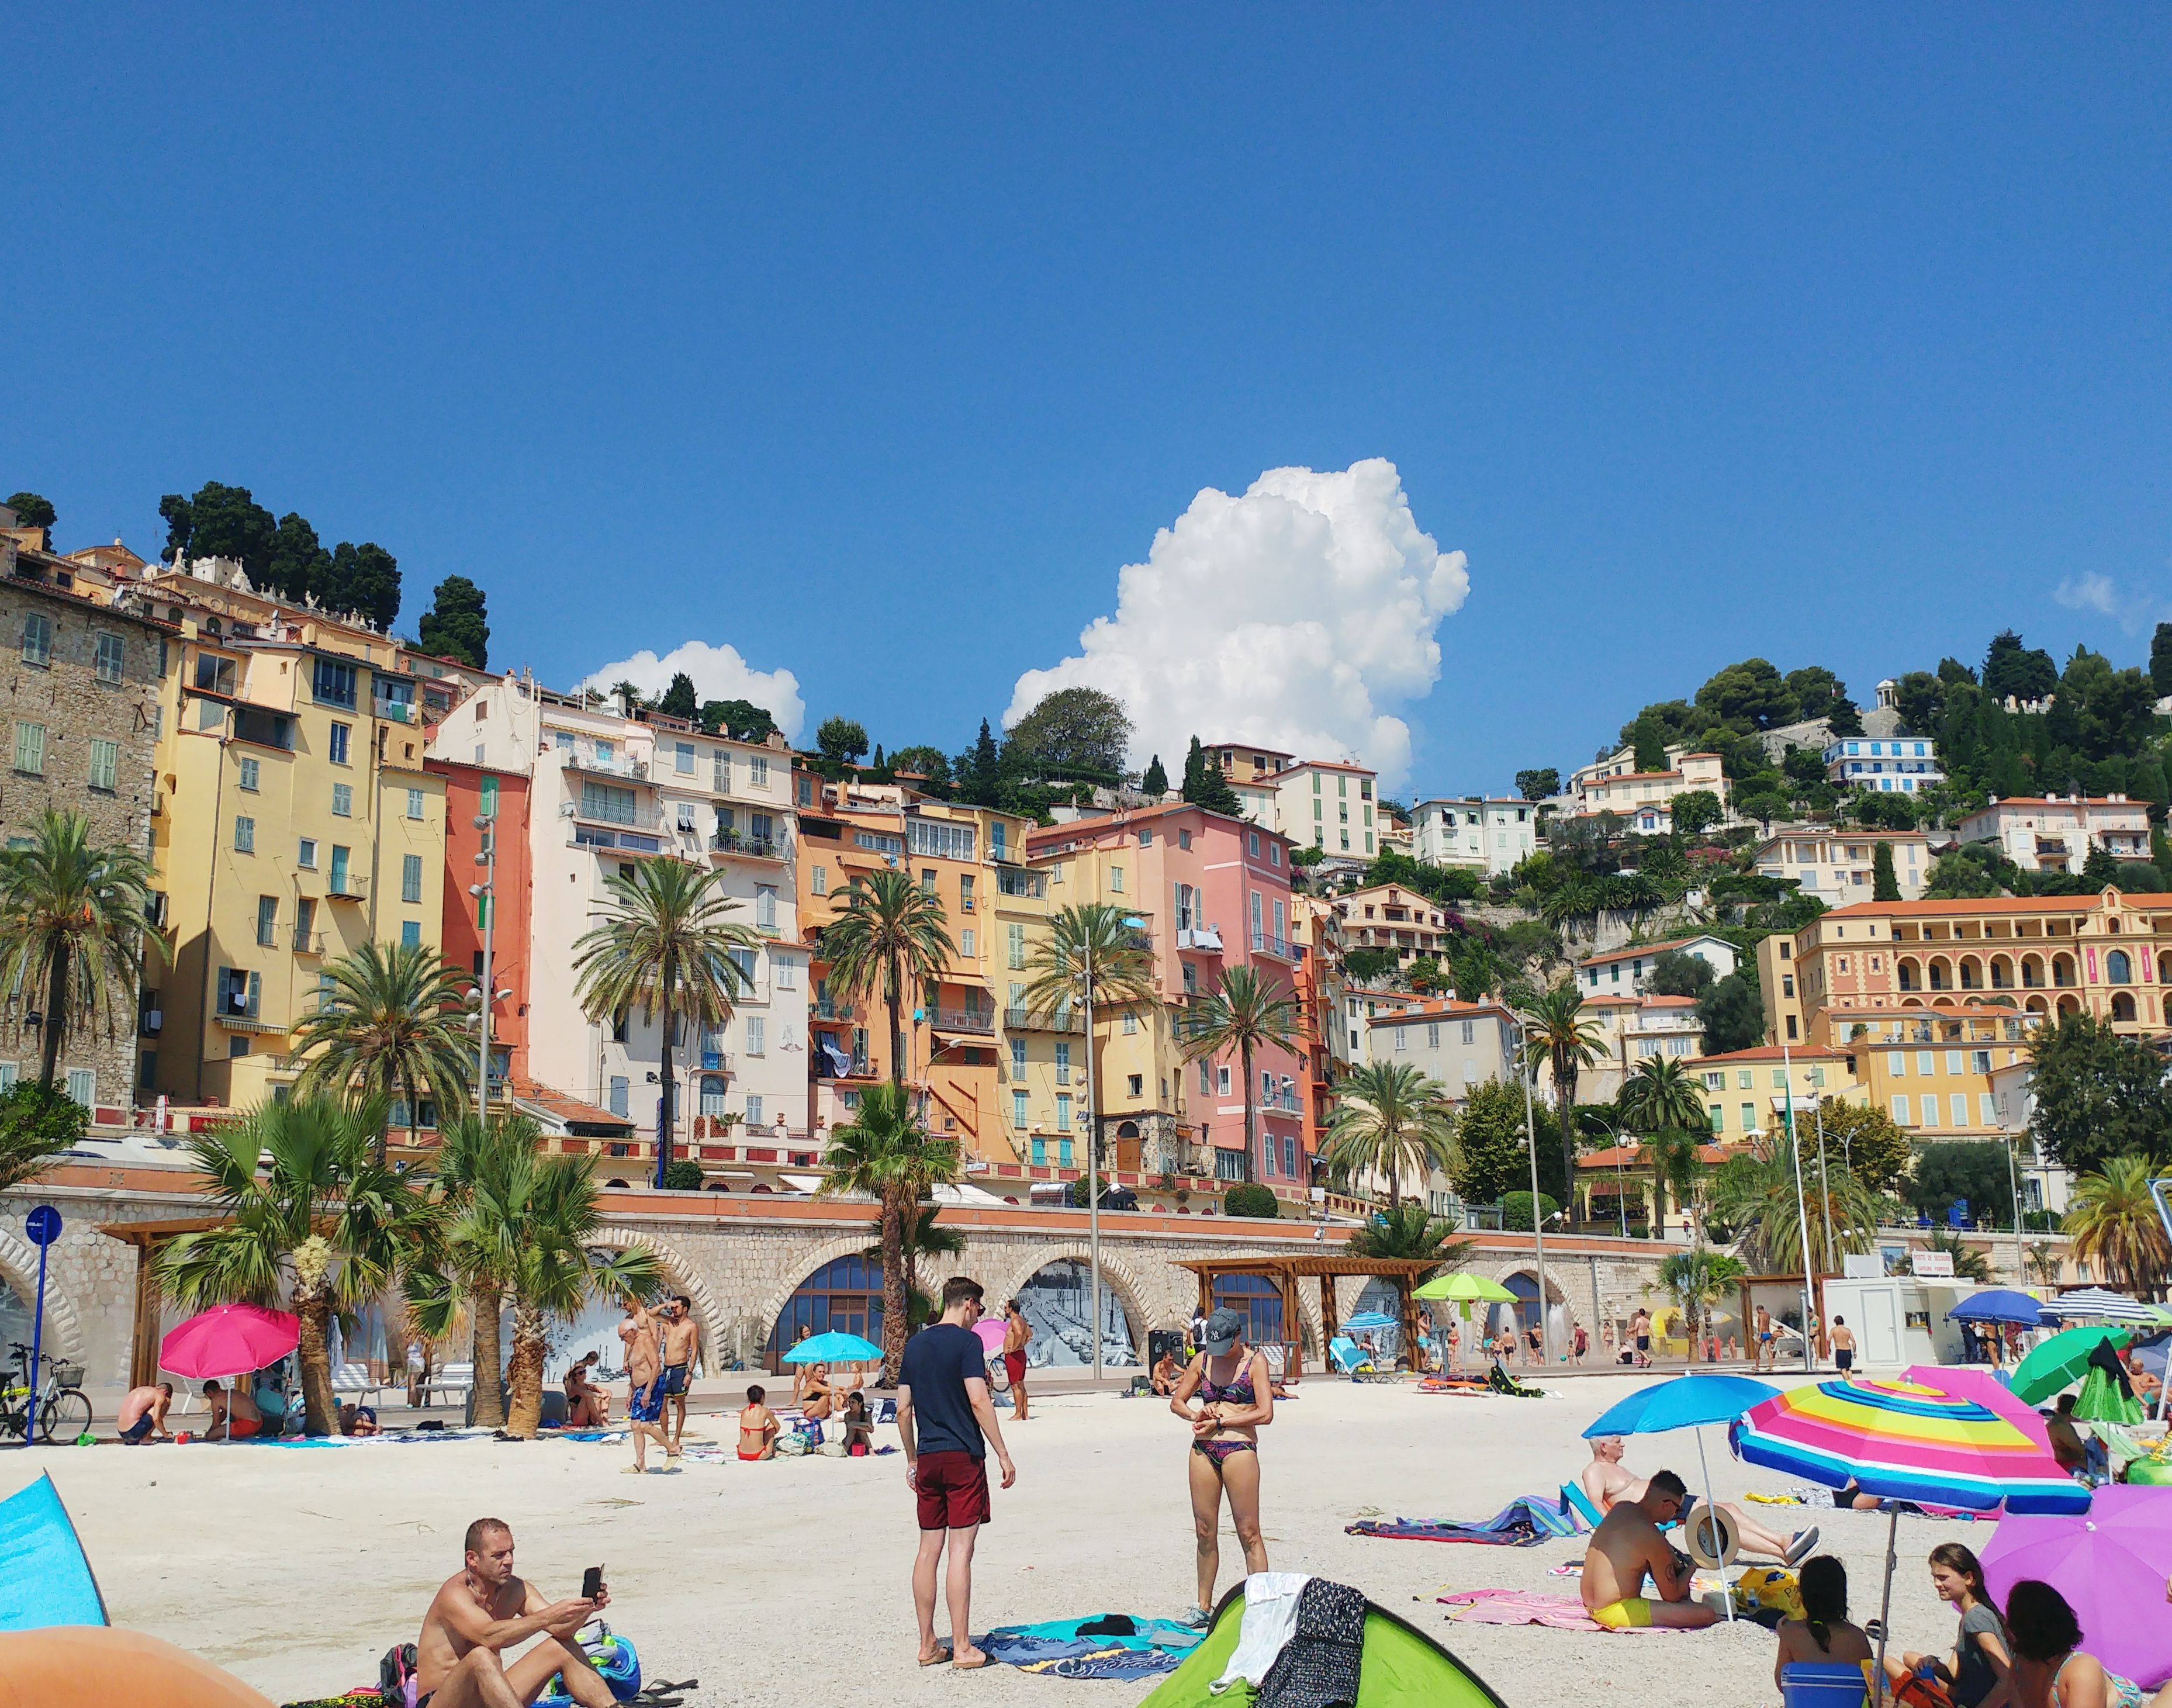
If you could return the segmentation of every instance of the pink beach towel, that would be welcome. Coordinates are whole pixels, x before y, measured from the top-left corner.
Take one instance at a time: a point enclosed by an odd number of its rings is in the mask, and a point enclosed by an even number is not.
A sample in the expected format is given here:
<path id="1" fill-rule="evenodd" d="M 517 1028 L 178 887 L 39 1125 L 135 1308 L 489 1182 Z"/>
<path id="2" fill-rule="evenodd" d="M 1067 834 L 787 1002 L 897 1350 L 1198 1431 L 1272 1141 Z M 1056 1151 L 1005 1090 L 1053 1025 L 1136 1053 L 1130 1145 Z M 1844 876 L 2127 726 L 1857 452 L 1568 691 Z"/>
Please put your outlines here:
<path id="1" fill-rule="evenodd" d="M 1609 1630 L 1589 1617 L 1578 1598 L 1503 1588 L 1475 1590 L 1440 1596 L 1438 1600 L 1451 1608 L 1449 1617 L 1459 1621 L 1503 1625 L 1536 1625 L 1564 1630 L 1600 1632 Z M 1653 1630 L 1673 1629 L 1656 1626 L 1643 1629 Z"/>

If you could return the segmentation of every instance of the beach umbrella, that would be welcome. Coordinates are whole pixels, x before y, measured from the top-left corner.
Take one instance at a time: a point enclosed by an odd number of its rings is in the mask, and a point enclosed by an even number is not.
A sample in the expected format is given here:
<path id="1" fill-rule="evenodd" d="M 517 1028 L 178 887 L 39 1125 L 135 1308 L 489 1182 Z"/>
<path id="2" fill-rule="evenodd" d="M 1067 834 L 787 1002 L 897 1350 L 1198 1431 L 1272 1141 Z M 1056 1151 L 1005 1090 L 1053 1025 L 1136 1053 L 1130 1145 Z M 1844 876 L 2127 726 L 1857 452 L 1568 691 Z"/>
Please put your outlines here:
<path id="1" fill-rule="evenodd" d="M 1368 1332 L 1398 1327 L 1396 1318 L 1376 1311 L 1358 1313 L 1347 1319 L 1341 1326 L 1347 1330 Z"/>
<path id="2" fill-rule="evenodd" d="M 2072 1513 L 2089 1510 L 2090 1492 L 2062 1470 L 2041 1434 L 2025 1428 L 2010 1410 L 1964 1392 L 1953 1371 L 1917 1366 L 1894 1379 L 1836 1379 L 1792 1388 L 1755 1406 L 1729 1428 L 1729 1443 L 1739 1458 L 1839 1490 L 1853 1483 L 1889 1506 L 1889 1534 L 1881 1604 L 1881 1632 L 1889 1614 L 1900 1502 L 2018 1512 Z M 1881 1634 L 1878 1659 L 1882 1677 L 1885 1642 Z"/>
<path id="3" fill-rule="evenodd" d="M 1486 1278 L 1459 1271 L 1434 1279 L 1414 1289 L 1413 1297 L 1427 1301 L 1454 1301 L 1466 1305 L 1472 1302 L 1515 1302 L 1518 1297 L 1505 1287 Z"/>
<path id="4" fill-rule="evenodd" d="M 159 1367 L 179 1375 L 202 1379 L 223 1379 L 264 1367 L 294 1352 L 298 1342 L 298 1319 L 292 1313 L 245 1303 L 228 1303 L 211 1308 L 179 1324 L 164 1336 L 160 1345 Z M 231 1440 L 233 1406 L 229 1399 L 227 1414 L 227 1439 Z"/>
<path id="5" fill-rule="evenodd" d="M 2172 1324 L 2172 1311 L 2106 1289 L 2092 1287 L 2063 1294 L 2043 1306 L 2046 1316 L 2064 1321 L 2107 1321 L 2160 1326 Z"/>
<path id="6" fill-rule="evenodd" d="M 2152 1689 L 2172 1676 L 2172 1621 L 2165 1619 L 2164 1586 L 2172 1576 L 2172 1488 L 2110 1484 L 2097 1490 L 2087 1515 L 2017 1515 L 2003 1519 L 1981 1555 L 1987 1587 L 2002 1605 L 2017 1581 L 2031 1578 L 2052 1584 L 2075 1610 L 2092 1652 L 2110 1669 Z"/>
<path id="7" fill-rule="evenodd" d="M 973 1330 L 987 1353 L 992 1354 L 1001 1349 L 1008 1333 L 1008 1320 L 1001 1318 L 992 1319 L 983 1318 L 974 1325 Z"/>
<path id="8" fill-rule="evenodd" d="M 2083 1378 L 2088 1367 L 2090 1355 L 2099 1343 L 2110 1340 L 2115 1351 L 2123 1351 L 2132 1338 L 2126 1329 L 2093 1324 L 2067 1329 L 2048 1337 L 2022 1359 L 2011 1375 L 2008 1385 L 2017 1398 L 2031 1406 L 2040 1404 Z"/>
<path id="9" fill-rule="evenodd" d="M 1716 1517 L 1718 1510 L 1700 1426 L 1731 1421 L 1754 1405 L 1777 1396 L 1780 1390 L 1763 1382 L 1730 1374 L 1693 1374 L 1656 1382 L 1634 1392 L 1604 1412 L 1583 1434 L 1589 1440 L 1684 1428 L 1694 1428 L 1708 1508 Z M 1709 1552 L 1713 1559 L 1725 1561 L 1723 1538 L 1712 1535 Z M 1728 1618 L 1733 1618 L 1730 1595 Z"/>
<path id="10" fill-rule="evenodd" d="M 1946 1313 L 1949 1321 L 2015 1324 L 2031 1328 L 2040 1326 L 2043 1320 L 2044 1308 L 2041 1302 L 2029 1294 L 2009 1289 L 1984 1289 L 1967 1297 Z"/>
<path id="11" fill-rule="evenodd" d="M 858 1335 L 833 1331 L 804 1340 L 782 1355 L 782 1362 L 795 1363 L 862 1363 L 879 1361 L 883 1356 L 880 1347 Z"/>

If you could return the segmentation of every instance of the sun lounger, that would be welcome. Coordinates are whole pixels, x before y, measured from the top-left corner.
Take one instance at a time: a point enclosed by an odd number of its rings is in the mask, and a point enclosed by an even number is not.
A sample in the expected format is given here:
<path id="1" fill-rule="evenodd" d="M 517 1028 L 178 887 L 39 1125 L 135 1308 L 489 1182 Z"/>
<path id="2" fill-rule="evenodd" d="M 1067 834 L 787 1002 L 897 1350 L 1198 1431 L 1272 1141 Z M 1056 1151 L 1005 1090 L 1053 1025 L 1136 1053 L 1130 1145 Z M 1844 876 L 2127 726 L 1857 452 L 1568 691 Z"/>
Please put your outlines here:
<path id="1" fill-rule="evenodd" d="M 465 1405 L 474 1383 L 474 1365 L 470 1362 L 449 1364 L 433 1372 L 421 1396 L 422 1405 L 427 1408 L 435 1403 L 448 1405 Z M 433 1401 L 433 1395 L 445 1396 L 441 1401 Z"/>
<path id="2" fill-rule="evenodd" d="M 1330 1353 L 1338 1372 L 1350 1376 L 1374 1372 L 1374 1367 L 1370 1358 L 1348 1337 L 1337 1337 L 1331 1341 Z"/>
<path id="3" fill-rule="evenodd" d="M 342 1397 L 353 1397 L 364 1403 L 373 1402 L 375 1397 L 387 1391 L 387 1385 L 372 1378 L 367 1366 L 361 1363 L 350 1362 L 340 1365 L 333 1371 L 331 1385 L 334 1395 Z"/>

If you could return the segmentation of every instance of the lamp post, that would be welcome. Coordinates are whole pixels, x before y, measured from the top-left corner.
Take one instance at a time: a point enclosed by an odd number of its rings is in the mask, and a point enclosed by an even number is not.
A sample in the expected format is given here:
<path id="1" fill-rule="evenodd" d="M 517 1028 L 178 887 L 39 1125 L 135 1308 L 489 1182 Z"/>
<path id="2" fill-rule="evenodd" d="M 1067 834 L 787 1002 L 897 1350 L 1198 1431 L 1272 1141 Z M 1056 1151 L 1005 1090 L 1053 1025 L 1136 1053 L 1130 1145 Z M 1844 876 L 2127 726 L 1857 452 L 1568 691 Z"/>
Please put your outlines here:
<path id="1" fill-rule="evenodd" d="M 1530 1157 L 1535 1255 L 1538 1293 L 1538 1313 L 1542 1364 L 1551 1368 L 1551 1335 L 1548 1314 L 1543 1235 L 1543 1225 L 1536 1160 L 1535 1128 L 1532 1082 L 1535 1069 L 1526 1061 L 1521 1072 L 1526 1109 L 1526 1132 Z M 1524 1057 L 1525 1031 L 1520 1019 L 1515 1023 L 1519 1059 Z"/>
<path id="2" fill-rule="evenodd" d="M 1087 1131 L 1087 1168 L 1089 1249 L 1090 1335 L 1093 1351 L 1093 1375 L 1097 1385 L 1103 1378 L 1100 1276 L 1099 1257 L 1098 1153 L 1099 1129 L 1094 1042 L 1093 941 L 1090 932 L 1086 935 L 1083 975 L 1086 1070 L 1085 1095 Z"/>
<path id="3" fill-rule="evenodd" d="M 486 870 L 483 882 L 470 886 L 470 894 L 477 898 L 482 941 L 481 976 L 478 986 L 478 1046 L 476 1109 L 479 1120 L 487 1120 L 487 1110 L 493 978 L 496 850 L 494 814 L 477 814 L 472 822 L 481 835 L 481 845 L 473 862 Z M 659 1161 L 658 1185 L 661 1185 L 661 1165 Z"/>
<path id="4" fill-rule="evenodd" d="M 1801 1302 L 1804 1367 L 1806 1373 L 1814 1370 L 1814 1349 L 1811 1332 L 1812 1301 L 1811 1253 L 1808 1238 L 1806 1206 L 1800 1163 L 1799 1141 L 1792 1100 L 1792 1057 L 1784 1039 L 1782 1043 L 1784 1117 L 1793 1173 L 1798 1212 L 1798 1231 L 1803 1258 L 1803 1285 Z"/>
<path id="5" fill-rule="evenodd" d="M 1617 1210 L 1620 1220 L 1621 1237 L 1626 1239 L 1626 1195 L 1623 1181 L 1621 1156 L 1625 1148 L 1632 1158 L 1640 1148 L 1639 1141 L 1634 1136 L 1626 1136 L 1616 1131 L 1616 1164 L 1617 1177 Z"/>

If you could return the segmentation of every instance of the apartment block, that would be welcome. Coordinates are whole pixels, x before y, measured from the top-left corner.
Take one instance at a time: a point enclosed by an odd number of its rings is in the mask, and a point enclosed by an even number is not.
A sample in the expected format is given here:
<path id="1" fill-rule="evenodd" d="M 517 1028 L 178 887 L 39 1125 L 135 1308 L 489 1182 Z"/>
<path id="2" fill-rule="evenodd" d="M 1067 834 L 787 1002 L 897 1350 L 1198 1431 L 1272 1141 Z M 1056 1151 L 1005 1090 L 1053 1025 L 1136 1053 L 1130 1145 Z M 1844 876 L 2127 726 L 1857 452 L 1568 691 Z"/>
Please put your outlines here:
<path id="1" fill-rule="evenodd" d="M 1394 952 L 1399 965 L 1406 965 L 1417 957 L 1438 957 L 1446 953 L 1450 935 L 1448 927 L 1449 909 L 1421 894 L 1397 884 L 1381 884 L 1333 897 L 1332 907 L 1341 925 L 1341 936 L 1346 949 L 1375 948 Z"/>
<path id="2" fill-rule="evenodd" d="M 2097 798 L 2074 797 L 2010 798 L 1997 801 L 1961 820 L 1956 833 L 1963 842 L 1994 841 L 2022 870 L 2079 873 L 2092 849 L 2101 848 L 2117 860 L 2149 862 L 2152 846 L 2147 803 L 2132 802 L 2122 794 Z"/>
<path id="3" fill-rule="evenodd" d="M 1664 834 L 1672 830 L 1671 801 L 1678 795 L 1696 791 L 1713 793 L 1725 814 L 1730 798 L 1721 757 L 1678 744 L 1666 747 L 1667 769 L 1647 773 L 1636 770 L 1634 747 L 1626 746 L 1572 773 L 1562 803 L 1562 815 L 1583 817 L 1608 813 L 1624 818 L 1640 834 Z"/>
<path id="4" fill-rule="evenodd" d="M 1872 1106 L 1884 1109 L 1897 1125 L 1922 1140 L 2001 1139 L 2004 1135 L 1999 1104 L 1999 1072 L 2027 1064 L 2030 1038 L 2049 1017 L 1999 1007 L 1969 1004 L 1949 1008 L 1900 1010 L 1834 1007 L 1820 1017 L 1833 1048 L 1847 1050 L 1852 1072 Z"/>
<path id="5" fill-rule="evenodd" d="M 1611 1103 L 1645 1060 L 1654 1057 L 1687 1059 L 1702 1055 L 1705 1033 L 1696 1017 L 1695 999 L 1683 996 L 1605 994 L 1587 996 L 1582 1006 L 1584 1015 L 1595 1024 L 1603 1055 L 1601 1061 L 1582 1069 L 1578 1080 L 1577 1098 L 1588 1103 Z"/>
<path id="6" fill-rule="evenodd" d="M 1643 993 L 1660 955 L 1678 952 L 1702 960 L 1712 969 L 1716 980 L 1731 975 L 1739 964 L 1739 952 L 1734 945 L 1718 937 L 1701 934 L 1645 944 L 1634 944 L 1577 961 L 1573 975 L 1581 990 L 1612 995 Z"/>
<path id="7" fill-rule="evenodd" d="M 1890 792 L 1913 792 L 1933 787 L 1946 780 L 1932 740 L 1903 736 L 1885 739 L 1865 737 L 1833 738 L 1821 751 L 1828 781 L 1836 787 Z"/>
<path id="8" fill-rule="evenodd" d="M 1493 875 L 1504 875 L 1540 846 L 1536 806 L 1519 798 L 1466 797 L 1432 798 L 1419 803 L 1412 808 L 1412 856 L 1430 865 L 1461 867 Z"/>
<path id="9" fill-rule="evenodd" d="M 1932 860 L 1931 837 L 1924 832 L 1845 830 L 1822 825 L 1782 826 L 1757 844 L 1753 854 L 1761 875 L 1795 880 L 1801 892 L 1835 908 L 1874 899 L 1875 851 L 1881 843 L 1891 846 L 1895 880 L 1902 900 L 1919 899 L 1927 884 Z"/>
<path id="10" fill-rule="evenodd" d="M 1278 816 L 1275 826 L 1292 844 L 1309 844 L 1330 857 L 1347 857 L 1353 861 L 1369 861 L 1379 851 L 1374 771 L 1354 765 L 1315 760 L 1295 762 L 1275 774 Z"/>
<path id="11" fill-rule="evenodd" d="M 1810 1046 L 1790 1051 L 1766 1046 L 1690 1059 L 1685 1068 L 1703 1088 L 1712 1134 L 1723 1142 L 1739 1142 L 1784 1130 L 1785 1115 L 1791 1104 L 1798 1120 L 1809 1119 L 1820 1100 L 1828 1096 L 1860 1103 L 1867 1094 L 1852 1077 L 1847 1052 Z"/>

